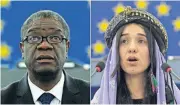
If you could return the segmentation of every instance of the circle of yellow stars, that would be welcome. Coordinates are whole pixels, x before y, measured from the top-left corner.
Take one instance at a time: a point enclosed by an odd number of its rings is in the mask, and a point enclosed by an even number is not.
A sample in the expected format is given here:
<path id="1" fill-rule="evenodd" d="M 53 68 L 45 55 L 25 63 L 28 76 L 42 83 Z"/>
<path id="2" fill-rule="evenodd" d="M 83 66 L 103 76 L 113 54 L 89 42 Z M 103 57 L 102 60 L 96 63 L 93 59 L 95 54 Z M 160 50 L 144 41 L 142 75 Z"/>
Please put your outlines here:
<path id="1" fill-rule="evenodd" d="M 160 2 L 160 4 L 155 7 L 157 12 L 157 15 L 160 16 L 169 16 L 171 8 L 171 7 L 169 4 L 168 6 L 166 2 Z M 104 52 L 105 46 L 101 41 L 97 41 L 93 46 L 92 49 L 94 50 L 94 54 L 103 54 Z M 138 1 L 134 1 L 134 3 L 136 7 L 136 8 L 144 10 L 147 10 L 148 8 L 148 6 L 150 2 L 149 2 L 146 0 L 136 0 Z M 106 32 L 108 25 L 109 25 L 109 21 L 106 19 L 102 19 L 99 23 L 98 21 L 98 26 L 97 24 L 100 33 L 102 33 Z M 117 6 L 116 4 L 112 9 L 114 13 L 114 15 L 116 15 L 120 13 L 125 10 L 125 6 L 121 3 L 123 2 L 119 2 L 118 4 L 117 2 Z M 180 31 L 180 16 L 178 17 L 174 20 L 172 22 L 175 31 Z"/>
<path id="2" fill-rule="evenodd" d="M 8 7 L 10 4 L 10 0 L 1 0 L 0 5 L 0 7 Z"/>
<path id="3" fill-rule="evenodd" d="M 180 31 L 180 16 L 178 17 L 174 20 L 173 21 L 174 30 L 176 31 Z"/>
<path id="4" fill-rule="evenodd" d="M 161 2 L 160 5 L 156 6 L 156 9 L 158 13 L 158 16 L 169 16 L 169 14 L 171 7 L 170 6 L 165 3 L 167 2 Z"/>
<path id="5" fill-rule="evenodd" d="M 139 0 L 135 2 L 136 8 L 144 10 L 147 10 L 148 6 L 149 3 L 145 0 Z"/>
<path id="6" fill-rule="evenodd" d="M 99 22 L 97 26 L 98 26 L 99 30 L 100 33 L 104 33 L 107 29 L 109 23 L 107 19 L 103 19 L 103 20 Z"/>
<path id="7" fill-rule="evenodd" d="M 93 54 L 98 55 L 104 54 L 105 52 L 105 48 L 106 48 L 104 43 L 99 40 L 97 40 L 95 44 L 92 46 L 93 50 Z"/>
<path id="8" fill-rule="evenodd" d="M 6 44 L 7 43 L 2 43 L 0 47 L 1 55 L 1 59 L 6 60 L 10 58 L 11 52 L 11 47 Z"/>
<path id="9" fill-rule="evenodd" d="M 124 11 L 125 7 L 122 3 L 120 3 L 116 5 L 113 9 L 115 15 L 117 15 L 123 11 Z"/>

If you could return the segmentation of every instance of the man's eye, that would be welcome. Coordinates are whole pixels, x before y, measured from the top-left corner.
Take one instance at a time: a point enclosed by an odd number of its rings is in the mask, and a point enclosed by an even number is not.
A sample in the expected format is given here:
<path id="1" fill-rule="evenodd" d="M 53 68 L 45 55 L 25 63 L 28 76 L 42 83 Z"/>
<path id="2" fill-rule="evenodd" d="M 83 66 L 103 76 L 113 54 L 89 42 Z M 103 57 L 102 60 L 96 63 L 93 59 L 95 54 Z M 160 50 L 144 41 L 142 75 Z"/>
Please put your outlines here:
<path id="1" fill-rule="evenodd" d="M 56 36 L 53 36 L 49 38 L 51 39 L 49 40 L 54 41 L 60 41 L 60 37 Z"/>
<path id="2" fill-rule="evenodd" d="M 36 36 L 32 36 L 28 38 L 30 41 L 34 41 L 35 42 L 41 39 L 39 38 L 41 37 Z"/>

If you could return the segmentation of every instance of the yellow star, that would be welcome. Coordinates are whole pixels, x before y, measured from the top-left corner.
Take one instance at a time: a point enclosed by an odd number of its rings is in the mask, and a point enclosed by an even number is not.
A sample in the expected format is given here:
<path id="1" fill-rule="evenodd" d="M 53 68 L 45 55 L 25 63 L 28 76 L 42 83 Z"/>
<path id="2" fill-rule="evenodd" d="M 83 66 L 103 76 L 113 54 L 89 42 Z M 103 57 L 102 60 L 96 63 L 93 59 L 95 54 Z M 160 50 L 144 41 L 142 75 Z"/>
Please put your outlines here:
<path id="1" fill-rule="evenodd" d="M 8 45 L 4 43 L 5 44 L 1 44 L 0 48 L 1 52 L 1 58 L 5 60 L 9 58 L 11 53 L 11 49 L 9 45 L 8 47 Z"/>
<path id="2" fill-rule="evenodd" d="M 145 0 L 139 0 L 135 2 L 136 8 L 143 9 L 143 10 L 147 10 L 148 5 L 149 3 Z"/>
<path id="3" fill-rule="evenodd" d="M 116 4 L 118 5 L 114 7 L 113 10 L 115 14 L 116 15 L 122 12 L 123 10 L 124 12 L 125 6 L 120 3 L 118 4 Z"/>
<path id="4" fill-rule="evenodd" d="M 173 21 L 174 29 L 176 31 L 180 31 L 180 17 L 177 17 L 176 20 Z"/>
<path id="5" fill-rule="evenodd" d="M 109 22 L 105 19 L 102 20 L 102 21 L 98 23 L 98 27 L 100 32 L 102 33 L 105 32 L 108 26 Z"/>
<path id="6" fill-rule="evenodd" d="M 0 31 L 2 31 L 4 26 L 4 24 L 3 20 L 0 20 Z"/>
<path id="7" fill-rule="evenodd" d="M 10 0 L 1 0 L 0 5 L 2 7 L 8 7 L 10 3 Z"/>
<path id="8" fill-rule="evenodd" d="M 93 50 L 95 55 L 102 54 L 106 53 L 105 52 L 105 44 L 98 40 L 99 41 L 95 41 L 97 42 L 93 45 Z"/>
<path id="9" fill-rule="evenodd" d="M 160 5 L 156 6 L 157 12 L 158 12 L 158 16 L 168 16 L 169 14 L 169 10 L 170 12 L 171 7 L 164 2 L 161 2 Z"/>

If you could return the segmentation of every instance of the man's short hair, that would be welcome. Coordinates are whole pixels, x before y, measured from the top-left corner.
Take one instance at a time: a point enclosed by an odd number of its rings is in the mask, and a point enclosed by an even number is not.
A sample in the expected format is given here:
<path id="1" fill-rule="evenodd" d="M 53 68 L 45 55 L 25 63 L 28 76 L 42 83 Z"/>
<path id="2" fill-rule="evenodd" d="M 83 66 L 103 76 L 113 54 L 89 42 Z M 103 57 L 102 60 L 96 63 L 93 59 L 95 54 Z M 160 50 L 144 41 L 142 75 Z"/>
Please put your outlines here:
<path id="1" fill-rule="evenodd" d="M 41 10 L 37 12 L 32 14 L 30 17 L 29 16 L 27 20 L 26 20 L 21 28 L 21 39 L 22 41 L 25 35 L 25 33 L 29 27 L 29 23 L 30 24 L 35 21 L 42 18 L 54 19 L 55 20 L 62 24 L 63 29 L 64 29 L 65 36 L 69 41 L 70 37 L 70 30 L 68 25 L 65 20 L 64 20 L 62 16 L 61 16 L 57 13 L 50 10 Z"/>

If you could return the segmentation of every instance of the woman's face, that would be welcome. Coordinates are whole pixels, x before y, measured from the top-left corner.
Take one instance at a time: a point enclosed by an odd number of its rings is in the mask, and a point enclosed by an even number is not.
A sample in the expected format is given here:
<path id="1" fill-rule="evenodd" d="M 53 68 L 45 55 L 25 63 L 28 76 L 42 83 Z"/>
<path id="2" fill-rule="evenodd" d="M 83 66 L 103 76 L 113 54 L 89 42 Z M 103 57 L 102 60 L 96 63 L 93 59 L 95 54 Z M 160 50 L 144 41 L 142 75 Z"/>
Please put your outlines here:
<path id="1" fill-rule="evenodd" d="M 148 42 L 146 36 L 146 34 L 144 30 L 141 25 L 135 24 L 130 24 L 126 26 L 123 31 L 120 40 L 119 50 L 120 58 L 120 64 L 123 70 L 128 74 L 134 75 L 137 74 L 144 73 L 144 72 L 148 67 L 150 63 L 149 53 L 148 46 Z"/>

